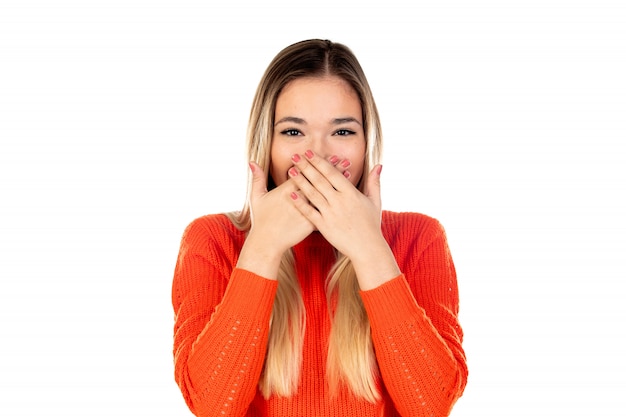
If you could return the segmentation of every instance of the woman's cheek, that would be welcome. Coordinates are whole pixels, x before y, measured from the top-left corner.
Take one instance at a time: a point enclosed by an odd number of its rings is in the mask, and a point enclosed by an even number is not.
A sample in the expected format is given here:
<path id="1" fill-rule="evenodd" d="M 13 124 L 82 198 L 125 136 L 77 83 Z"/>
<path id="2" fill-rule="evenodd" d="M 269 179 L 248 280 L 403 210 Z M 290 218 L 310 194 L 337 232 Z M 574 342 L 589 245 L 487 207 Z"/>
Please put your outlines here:
<path id="1" fill-rule="evenodd" d="M 285 160 L 282 157 L 279 162 L 271 164 L 270 173 L 274 181 L 277 186 L 281 185 L 289 179 L 288 173 L 287 171 L 294 165 L 289 158 Z"/>

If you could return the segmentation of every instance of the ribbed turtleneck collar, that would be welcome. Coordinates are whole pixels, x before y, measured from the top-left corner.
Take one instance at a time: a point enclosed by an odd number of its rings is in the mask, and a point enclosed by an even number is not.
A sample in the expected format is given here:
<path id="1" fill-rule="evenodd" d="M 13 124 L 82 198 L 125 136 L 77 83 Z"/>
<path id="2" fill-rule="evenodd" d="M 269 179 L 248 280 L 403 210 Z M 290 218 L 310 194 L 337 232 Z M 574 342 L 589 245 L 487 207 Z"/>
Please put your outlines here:
<path id="1" fill-rule="evenodd" d="M 336 256 L 334 247 L 325 239 L 321 233 L 317 232 L 313 232 L 297 245 L 293 247 L 294 254 L 297 261 L 303 266 L 302 264 L 317 263 L 325 264 L 334 262 Z"/>

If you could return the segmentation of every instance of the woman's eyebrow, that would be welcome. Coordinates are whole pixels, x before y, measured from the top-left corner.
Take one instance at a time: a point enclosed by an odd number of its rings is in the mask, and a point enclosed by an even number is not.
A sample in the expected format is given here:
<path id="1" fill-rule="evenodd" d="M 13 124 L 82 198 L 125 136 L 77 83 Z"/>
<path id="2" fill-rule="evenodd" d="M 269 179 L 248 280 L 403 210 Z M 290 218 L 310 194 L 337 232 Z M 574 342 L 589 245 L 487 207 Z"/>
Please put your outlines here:
<path id="1" fill-rule="evenodd" d="M 362 123 L 355 118 L 353 117 L 344 117 L 342 118 L 336 118 L 332 120 L 332 124 L 335 125 L 343 124 L 348 123 L 356 123 L 360 125 Z"/>
<path id="2" fill-rule="evenodd" d="M 296 117 L 290 116 L 288 116 L 281 119 L 274 124 L 275 126 L 281 123 L 284 123 L 289 122 L 304 125 L 306 124 L 306 121 L 304 119 Z"/>
<path id="3" fill-rule="evenodd" d="M 276 122 L 275 122 L 274 126 L 283 123 L 288 123 L 288 122 L 302 125 L 306 125 L 308 123 L 304 119 L 297 117 L 289 116 L 282 118 Z M 339 118 L 335 118 L 331 120 L 331 124 L 336 125 L 351 123 L 358 123 L 356 124 L 361 125 L 360 121 L 353 117 L 341 117 Z"/>

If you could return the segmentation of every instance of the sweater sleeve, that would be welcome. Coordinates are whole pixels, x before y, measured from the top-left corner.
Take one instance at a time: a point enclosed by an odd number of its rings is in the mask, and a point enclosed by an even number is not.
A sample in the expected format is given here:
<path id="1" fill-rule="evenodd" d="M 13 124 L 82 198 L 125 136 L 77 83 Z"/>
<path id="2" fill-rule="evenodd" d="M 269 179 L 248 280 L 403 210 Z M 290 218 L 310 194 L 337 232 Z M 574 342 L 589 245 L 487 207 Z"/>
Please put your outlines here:
<path id="1" fill-rule="evenodd" d="M 265 356 L 270 316 L 277 284 L 250 272 L 232 267 L 235 256 L 232 243 L 220 227 L 211 227 L 197 220 L 188 227 L 183 236 L 173 279 L 172 300 L 175 314 L 174 337 L 174 357 L 175 379 L 191 411 L 197 416 L 243 416 L 255 395 Z"/>
<path id="2" fill-rule="evenodd" d="M 371 324 L 373 341 L 383 382 L 401 416 L 447 416 L 458 398 L 462 395 L 468 375 L 464 351 L 461 346 L 463 335 L 458 319 L 458 295 L 455 271 L 442 227 L 434 219 L 429 228 L 413 238 L 405 236 L 397 257 L 403 274 L 375 289 L 360 292 Z"/>

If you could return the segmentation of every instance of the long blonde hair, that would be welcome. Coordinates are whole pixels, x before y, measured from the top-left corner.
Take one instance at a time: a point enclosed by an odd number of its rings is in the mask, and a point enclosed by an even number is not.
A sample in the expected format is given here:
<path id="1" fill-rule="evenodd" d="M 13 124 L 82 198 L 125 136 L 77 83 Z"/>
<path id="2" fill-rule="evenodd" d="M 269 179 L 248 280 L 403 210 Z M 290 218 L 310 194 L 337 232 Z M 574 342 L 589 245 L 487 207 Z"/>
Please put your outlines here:
<path id="1" fill-rule="evenodd" d="M 378 112 L 369 86 L 362 68 L 352 51 L 344 45 L 326 40 L 313 39 L 295 43 L 282 50 L 272 61 L 261 79 L 252 104 L 247 133 L 247 159 L 255 161 L 265 172 L 269 172 L 275 108 L 278 95 L 288 83 L 300 77 L 313 77 L 334 76 L 342 78 L 350 84 L 360 99 L 366 143 L 366 147 L 363 176 L 357 186 L 363 192 L 370 169 L 381 159 L 382 134 Z M 345 384 L 354 394 L 373 403 L 381 397 L 377 386 L 378 370 L 370 334 L 370 324 L 359 294 L 359 287 L 351 260 L 337 252 L 337 259 L 329 274 L 326 284 L 328 304 L 332 319 L 326 372 L 331 392 L 335 393 L 340 384 Z M 259 386 L 266 399 L 271 395 L 290 396 L 296 392 L 300 374 L 305 326 L 305 309 L 295 268 L 293 252 L 290 248 L 283 256 L 278 274 L 278 288 L 272 312 L 267 355 Z M 248 184 L 248 197 L 241 212 L 228 214 L 231 221 L 242 230 L 248 231 L 251 225 L 249 200 L 252 179 L 249 175 Z M 276 186 L 268 173 L 268 190 Z"/>

